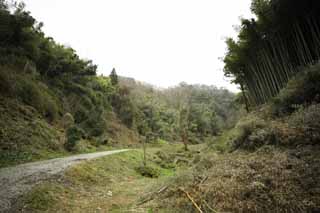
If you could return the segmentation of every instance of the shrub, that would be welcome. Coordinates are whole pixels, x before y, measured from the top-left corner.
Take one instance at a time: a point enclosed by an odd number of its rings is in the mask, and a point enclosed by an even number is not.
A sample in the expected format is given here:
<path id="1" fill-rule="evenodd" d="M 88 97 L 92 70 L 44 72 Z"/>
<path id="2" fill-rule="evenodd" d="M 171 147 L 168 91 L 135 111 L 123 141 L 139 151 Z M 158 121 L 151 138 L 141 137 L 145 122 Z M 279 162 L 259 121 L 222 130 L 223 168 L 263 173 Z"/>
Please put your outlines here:
<path id="1" fill-rule="evenodd" d="M 57 118 L 58 114 L 58 108 L 57 103 L 55 99 L 52 95 L 49 94 L 48 90 L 44 84 L 37 82 L 31 78 L 27 76 L 23 75 L 19 76 L 16 76 L 14 80 L 14 85 L 12 91 L 13 95 L 15 95 L 23 102 L 28 105 L 33 107 L 40 113 L 51 121 L 53 121 Z"/>
<path id="2" fill-rule="evenodd" d="M 293 112 L 301 105 L 309 105 L 313 102 L 320 103 L 320 83 L 319 85 L 320 77 L 320 63 L 308 69 L 307 71 L 299 73 L 293 78 L 289 81 L 287 87 L 283 89 L 277 97 L 273 100 L 272 107 L 273 114 L 278 115 L 282 115 L 289 114 Z"/>
<path id="3" fill-rule="evenodd" d="M 95 109 L 88 115 L 88 119 L 84 121 L 81 125 L 83 128 L 84 129 L 85 129 L 89 136 L 96 137 L 100 136 L 101 135 L 105 132 L 107 127 L 107 123 L 105 119 L 105 114 L 103 109 Z"/>
<path id="4" fill-rule="evenodd" d="M 160 176 L 160 172 L 157 168 L 149 166 L 140 166 L 136 168 L 136 171 L 140 174 L 145 177 L 156 178 L 158 178 Z"/>
<path id="5" fill-rule="evenodd" d="M 81 105 L 76 109 L 74 116 L 75 122 L 78 124 L 86 120 L 87 118 L 88 120 L 89 114 L 89 113 L 87 109 Z"/>
<path id="6" fill-rule="evenodd" d="M 253 116 L 251 116 L 245 120 L 239 122 L 236 127 L 237 131 L 237 132 L 233 141 L 233 149 L 244 148 L 248 148 L 252 146 L 256 146 L 257 145 L 253 143 L 258 141 L 254 140 L 250 142 L 250 140 L 255 139 L 259 133 L 257 131 L 262 129 L 266 127 L 266 123 L 262 120 L 260 118 Z"/>
<path id="7" fill-rule="evenodd" d="M 44 101 L 43 108 L 44 112 L 44 116 L 50 120 L 48 121 L 55 121 L 58 116 L 58 106 L 56 102 L 54 100 L 47 96 L 43 101 Z"/>
<path id="8" fill-rule="evenodd" d="M 65 146 L 66 150 L 71 151 L 73 151 L 77 143 L 85 136 L 85 133 L 81 128 L 74 126 L 68 129 L 66 134 L 67 136 L 67 140 L 65 144 Z"/>

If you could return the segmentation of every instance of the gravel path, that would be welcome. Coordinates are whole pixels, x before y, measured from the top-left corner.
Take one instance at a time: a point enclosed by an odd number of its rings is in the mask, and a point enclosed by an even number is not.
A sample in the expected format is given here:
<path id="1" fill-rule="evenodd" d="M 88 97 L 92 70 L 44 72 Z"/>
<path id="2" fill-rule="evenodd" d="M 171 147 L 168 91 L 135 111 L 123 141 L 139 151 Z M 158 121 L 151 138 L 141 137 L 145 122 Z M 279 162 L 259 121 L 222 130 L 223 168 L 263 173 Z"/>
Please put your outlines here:
<path id="1" fill-rule="evenodd" d="M 69 157 L 55 159 L 37 162 L 24 164 L 13 167 L 6 168 L 0 169 L 0 212 L 7 212 L 11 207 L 11 202 L 15 200 L 20 196 L 27 192 L 34 186 L 44 180 L 46 180 L 53 176 L 62 172 L 67 168 L 71 166 L 79 163 L 84 160 L 88 160 L 97 158 L 117 153 L 128 151 L 126 148 L 122 150 L 109 151 L 94 153 L 77 155 Z"/>

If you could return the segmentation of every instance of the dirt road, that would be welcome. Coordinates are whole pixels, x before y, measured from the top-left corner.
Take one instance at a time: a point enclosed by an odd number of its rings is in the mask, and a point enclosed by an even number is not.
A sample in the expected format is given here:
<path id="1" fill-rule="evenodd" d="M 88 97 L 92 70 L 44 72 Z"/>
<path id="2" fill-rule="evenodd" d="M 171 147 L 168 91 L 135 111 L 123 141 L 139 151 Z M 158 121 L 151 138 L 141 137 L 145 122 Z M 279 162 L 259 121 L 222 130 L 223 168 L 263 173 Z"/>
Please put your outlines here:
<path id="1" fill-rule="evenodd" d="M 15 201 L 18 197 L 27 192 L 34 186 L 42 181 L 61 173 L 67 168 L 71 166 L 79 163 L 84 160 L 88 160 L 122 152 L 129 151 L 126 149 L 121 150 L 109 151 L 95 153 L 76 155 L 74 156 L 49 160 L 32 163 L 23 164 L 18 166 L 0 169 L 0 212 L 4 212 L 8 211 L 11 207 L 11 203 Z"/>

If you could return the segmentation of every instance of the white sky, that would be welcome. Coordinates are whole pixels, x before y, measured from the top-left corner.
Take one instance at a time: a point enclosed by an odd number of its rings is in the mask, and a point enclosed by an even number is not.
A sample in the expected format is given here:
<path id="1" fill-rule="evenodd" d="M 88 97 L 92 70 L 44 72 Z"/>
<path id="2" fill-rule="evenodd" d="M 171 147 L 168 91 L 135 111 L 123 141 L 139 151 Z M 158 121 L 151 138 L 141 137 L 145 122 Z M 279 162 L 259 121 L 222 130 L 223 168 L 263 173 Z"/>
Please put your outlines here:
<path id="1" fill-rule="evenodd" d="M 44 30 L 47 35 L 52 37 L 58 42 L 70 46 L 76 50 L 81 57 L 94 60 L 92 61 L 99 66 L 99 72 L 108 75 L 114 66 L 119 75 L 127 76 L 162 87 L 172 86 L 184 81 L 188 83 L 198 83 L 223 87 L 236 91 L 236 86 L 231 84 L 223 76 L 223 64 L 218 58 L 224 55 L 226 47 L 223 39 L 228 36 L 236 36 L 233 25 L 238 25 L 240 16 L 248 18 L 252 16 L 249 9 L 251 0 L 121 0 L 92 0 L 88 1 L 78 0 L 25 0 L 27 8 L 38 21 L 44 22 Z"/>

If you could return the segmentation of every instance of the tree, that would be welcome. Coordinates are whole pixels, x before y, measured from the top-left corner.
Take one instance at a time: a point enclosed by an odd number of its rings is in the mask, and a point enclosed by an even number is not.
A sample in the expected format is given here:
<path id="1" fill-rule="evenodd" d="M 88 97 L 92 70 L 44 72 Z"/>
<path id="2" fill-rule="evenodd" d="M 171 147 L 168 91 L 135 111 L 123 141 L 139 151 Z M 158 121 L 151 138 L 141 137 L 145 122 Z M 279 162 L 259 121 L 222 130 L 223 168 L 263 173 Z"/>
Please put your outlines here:
<path id="1" fill-rule="evenodd" d="M 189 110 L 185 108 L 184 108 L 180 110 L 180 116 L 179 123 L 180 133 L 181 139 L 184 145 L 185 151 L 188 151 L 188 134 L 189 124 L 188 120 L 189 114 Z"/>
<path id="2" fill-rule="evenodd" d="M 304 1 L 296 0 L 253 0 L 251 8 L 252 12 L 256 15 L 257 19 L 242 19 L 237 41 L 230 39 L 226 40 L 228 50 L 224 58 L 225 65 L 224 70 L 226 76 L 231 76 L 235 78 L 234 83 L 239 84 L 244 95 L 249 94 L 245 98 L 250 105 L 257 105 L 265 103 L 278 94 L 283 87 L 285 87 L 290 78 L 300 71 L 302 67 L 314 64 L 318 62 L 320 58 L 320 3 L 316 0 L 308 0 Z"/>
<path id="3" fill-rule="evenodd" d="M 118 85 L 119 82 L 117 73 L 116 72 L 115 68 L 113 68 L 109 76 L 111 80 L 112 85 L 114 86 Z"/>

